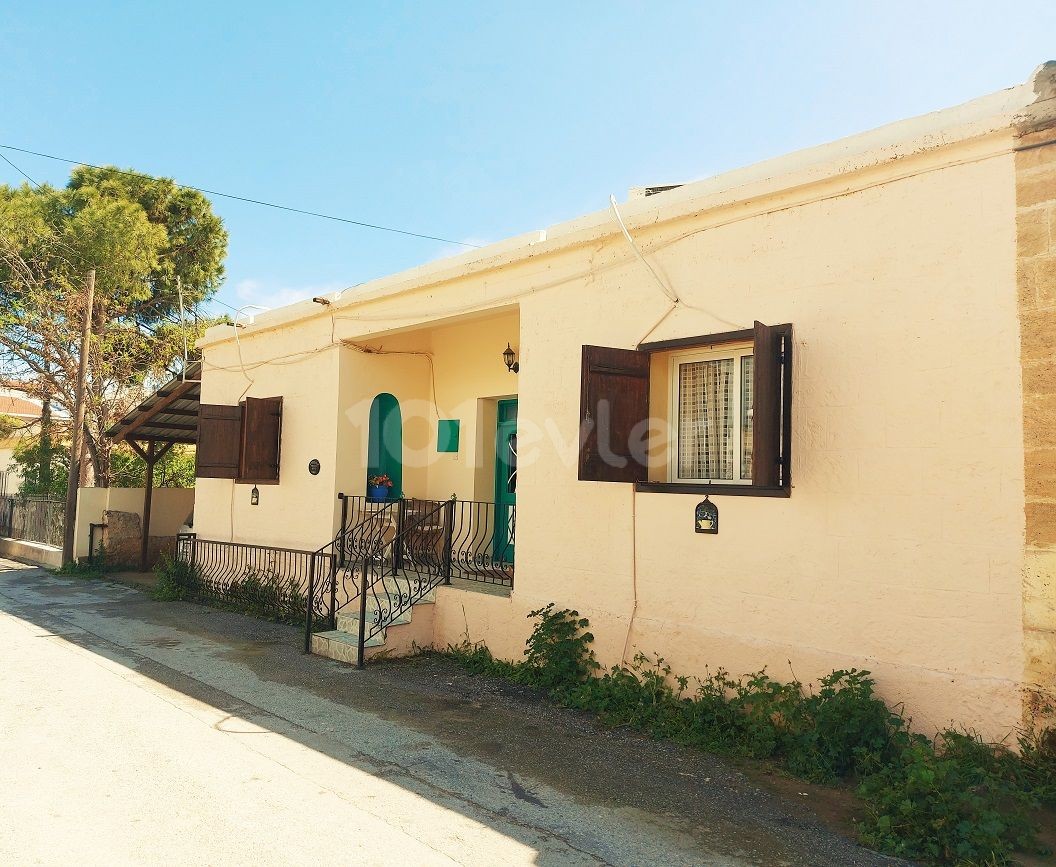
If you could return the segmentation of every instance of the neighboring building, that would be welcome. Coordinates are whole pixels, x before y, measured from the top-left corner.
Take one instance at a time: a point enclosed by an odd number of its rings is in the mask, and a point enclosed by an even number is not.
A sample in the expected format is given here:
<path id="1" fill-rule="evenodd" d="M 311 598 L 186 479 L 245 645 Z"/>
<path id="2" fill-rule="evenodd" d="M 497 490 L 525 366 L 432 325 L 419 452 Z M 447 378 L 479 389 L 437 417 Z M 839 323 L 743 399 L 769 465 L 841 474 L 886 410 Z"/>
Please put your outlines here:
<path id="1" fill-rule="evenodd" d="M 367 475 L 387 474 L 408 498 L 475 502 L 455 508 L 454 574 L 506 588 L 517 571 L 511 592 L 471 593 L 472 580 L 438 588 L 428 614 L 414 608 L 415 642 L 446 646 L 468 636 L 503 657 L 519 658 L 530 627 L 528 612 L 552 601 L 589 617 L 599 660 L 607 665 L 655 651 L 679 673 L 759 670 L 811 680 L 833 669 L 861 667 L 925 729 L 956 722 L 1000 738 L 1056 690 L 1056 63 L 1023 85 L 953 108 L 708 179 L 636 197 L 620 209 L 635 251 L 611 209 L 255 318 L 242 327 L 216 326 L 204 340 L 195 525 L 199 538 L 310 551 L 327 545 L 340 529 L 343 508 L 350 529 L 335 560 L 334 592 L 349 633 L 362 552 L 393 544 L 393 527 L 370 523 L 373 508 L 362 502 Z M 397 572 L 414 564 L 410 545 L 376 561 Z M 370 600 L 370 618 L 391 618 L 400 601 L 389 586 L 384 604 Z M 694 532 L 714 527 L 703 500 L 719 507 L 718 534 Z M 508 370 L 502 354 L 510 344 L 520 371 Z M 415 501 L 403 521 L 432 508 Z M 419 529 L 442 537 L 440 518 Z"/>
<path id="2" fill-rule="evenodd" d="M 40 403 L 16 394 L 0 394 L 0 418 L 5 416 L 16 420 L 17 428 L 6 436 L 0 438 L 0 496 L 17 493 L 21 482 L 21 477 L 13 458 L 14 452 L 20 440 L 25 437 L 37 434 L 42 411 Z"/>

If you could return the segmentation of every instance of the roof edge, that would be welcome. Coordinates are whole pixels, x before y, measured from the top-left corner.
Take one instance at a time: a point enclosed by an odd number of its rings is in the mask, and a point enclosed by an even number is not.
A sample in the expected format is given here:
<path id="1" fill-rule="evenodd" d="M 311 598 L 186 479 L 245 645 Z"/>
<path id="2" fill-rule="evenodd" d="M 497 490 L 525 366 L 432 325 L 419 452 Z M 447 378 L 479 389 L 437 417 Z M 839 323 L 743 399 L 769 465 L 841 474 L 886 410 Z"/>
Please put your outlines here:
<path id="1" fill-rule="evenodd" d="M 1011 131 L 1029 115 L 1031 104 L 1046 99 L 1049 75 L 1056 61 L 1040 65 L 1026 82 L 961 104 L 894 122 L 858 134 L 772 158 L 621 204 L 621 215 L 631 230 L 682 218 L 697 213 L 880 166 L 908 156 L 924 154 L 1005 130 Z M 248 318 L 246 335 L 328 315 L 337 310 L 372 302 L 484 272 L 538 256 L 550 255 L 620 233 L 609 207 L 537 231 L 521 234 L 481 248 L 424 264 L 324 296 L 330 305 L 304 301 Z M 197 345 L 205 347 L 233 340 L 233 328 L 222 325 L 211 327 Z"/>

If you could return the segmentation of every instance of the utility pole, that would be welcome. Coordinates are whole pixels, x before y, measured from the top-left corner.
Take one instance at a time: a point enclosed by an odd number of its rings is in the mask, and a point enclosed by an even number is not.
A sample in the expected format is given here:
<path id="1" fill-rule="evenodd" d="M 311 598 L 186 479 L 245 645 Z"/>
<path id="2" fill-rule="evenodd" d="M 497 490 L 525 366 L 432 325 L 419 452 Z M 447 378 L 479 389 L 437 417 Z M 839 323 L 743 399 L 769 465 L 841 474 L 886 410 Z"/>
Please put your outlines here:
<path id="1" fill-rule="evenodd" d="M 74 417 L 71 434 L 70 462 L 65 511 L 65 528 L 62 560 L 64 565 L 71 563 L 74 558 L 75 528 L 77 496 L 83 452 L 83 429 L 85 413 L 84 403 L 93 316 L 96 271 L 92 268 L 87 274 L 86 298 L 78 376 L 75 395 Z"/>

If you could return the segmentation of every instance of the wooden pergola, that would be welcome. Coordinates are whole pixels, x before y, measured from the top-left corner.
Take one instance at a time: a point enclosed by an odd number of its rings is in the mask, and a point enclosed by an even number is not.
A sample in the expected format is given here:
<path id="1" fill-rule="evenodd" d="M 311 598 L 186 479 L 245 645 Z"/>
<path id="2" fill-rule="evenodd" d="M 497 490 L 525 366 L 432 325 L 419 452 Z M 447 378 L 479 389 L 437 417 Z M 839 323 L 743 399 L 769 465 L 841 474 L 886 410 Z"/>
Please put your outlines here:
<path id="1" fill-rule="evenodd" d="M 201 362 L 196 362 L 188 367 L 183 375 L 168 382 L 107 430 L 106 435 L 116 442 L 125 441 L 146 462 L 146 471 L 141 538 L 141 569 L 145 571 L 148 564 L 150 519 L 155 466 L 175 444 L 196 444 L 201 390 Z"/>

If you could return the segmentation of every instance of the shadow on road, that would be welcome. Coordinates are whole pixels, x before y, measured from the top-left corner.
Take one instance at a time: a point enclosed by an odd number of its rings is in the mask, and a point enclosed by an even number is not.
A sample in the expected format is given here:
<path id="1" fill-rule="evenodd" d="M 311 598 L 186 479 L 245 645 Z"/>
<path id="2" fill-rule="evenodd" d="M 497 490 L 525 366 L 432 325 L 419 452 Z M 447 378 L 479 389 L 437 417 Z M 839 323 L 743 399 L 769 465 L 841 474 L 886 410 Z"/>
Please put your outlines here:
<path id="1" fill-rule="evenodd" d="M 705 754 L 599 726 L 585 715 L 551 706 L 529 690 L 483 677 L 471 677 L 440 656 L 377 663 L 362 671 L 299 652 L 300 634 L 296 629 L 187 603 L 158 603 L 140 591 L 103 582 L 63 578 L 8 562 L 0 572 L 0 610 L 196 702 L 217 730 L 243 738 L 272 732 L 344 765 L 413 794 L 429 824 L 469 820 L 481 834 L 499 834 L 532 850 L 531 863 L 797 864 L 896 864 L 861 848 L 820 823 L 809 801 L 826 800 L 826 791 L 796 783 L 798 804 L 769 792 L 730 765 Z M 415 815 L 391 815 L 384 818 L 402 827 L 416 824 Z M 322 833 L 340 833 L 317 816 Z"/>

